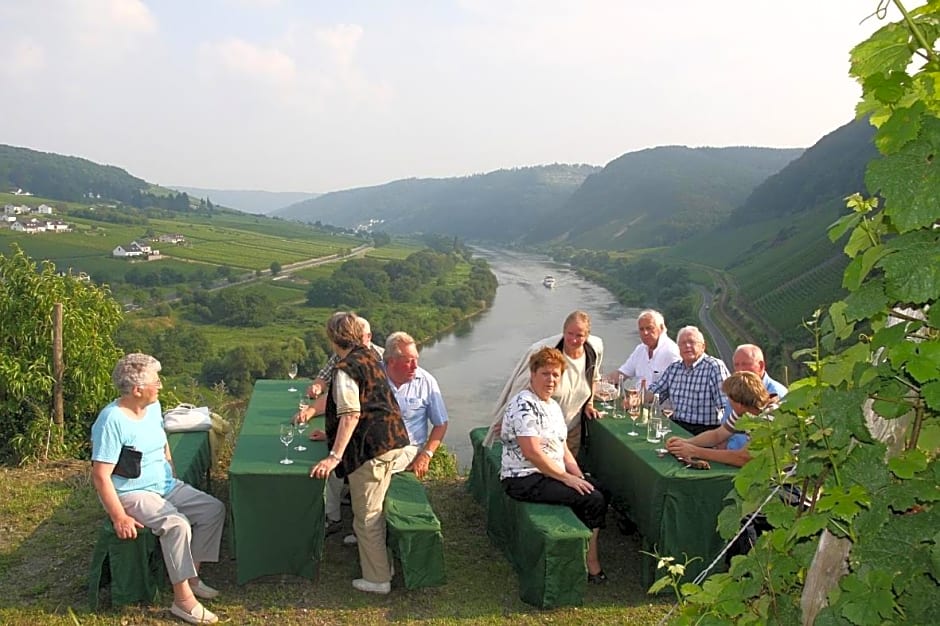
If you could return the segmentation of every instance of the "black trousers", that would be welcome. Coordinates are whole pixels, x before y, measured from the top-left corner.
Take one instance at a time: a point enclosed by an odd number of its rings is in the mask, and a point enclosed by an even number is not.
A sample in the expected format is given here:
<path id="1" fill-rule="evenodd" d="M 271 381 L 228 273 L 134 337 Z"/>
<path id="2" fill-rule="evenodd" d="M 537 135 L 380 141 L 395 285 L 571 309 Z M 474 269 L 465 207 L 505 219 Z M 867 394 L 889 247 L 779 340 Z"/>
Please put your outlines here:
<path id="1" fill-rule="evenodd" d="M 689 432 L 693 435 L 697 435 L 704 432 L 720 427 L 720 423 L 712 425 L 709 425 L 693 423 L 677 420 L 672 420 L 677 424 Z"/>
<path id="2" fill-rule="evenodd" d="M 589 477 L 584 478 L 596 487 L 590 494 L 582 494 L 558 480 L 537 472 L 521 478 L 506 478 L 501 481 L 508 496 L 521 501 L 564 505 L 569 507 L 588 529 L 604 529 L 609 495 L 596 479 Z"/>

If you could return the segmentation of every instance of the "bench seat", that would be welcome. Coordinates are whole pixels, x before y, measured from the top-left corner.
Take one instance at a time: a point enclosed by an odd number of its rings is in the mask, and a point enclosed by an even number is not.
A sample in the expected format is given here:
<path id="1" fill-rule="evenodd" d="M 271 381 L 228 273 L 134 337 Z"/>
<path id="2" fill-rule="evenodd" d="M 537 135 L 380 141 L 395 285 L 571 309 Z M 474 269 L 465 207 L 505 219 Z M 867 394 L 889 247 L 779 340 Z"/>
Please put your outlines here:
<path id="1" fill-rule="evenodd" d="M 166 580 L 165 568 L 158 538 L 148 529 L 139 530 L 136 540 L 122 540 L 117 537 L 110 519 L 106 518 L 99 530 L 90 566 L 88 578 L 88 600 L 92 611 L 99 607 L 99 589 L 110 584 L 111 604 L 115 606 L 138 603 L 156 603 Z M 177 476 L 187 483 L 200 488 L 208 488 L 208 479 L 211 463 L 208 432 L 187 432 L 167 435 Z"/>
<path id="2" fill-rule="evenodd" d="M 487 534 L 512 564 L 518 576 L 520 598 L 527 603 L 544 608 L 571 605 L 582 605 L 587 576 L 586 555 L 591 533 L 567 506 L 524 502 L 506 496 L 500 482 L 501 444 L 497 441 L 490 449 L 482 445 L 488 429 L 479 428 L 471 431 L 470 437 L 474 452 L 468 485 L 470 492 L 485 510 Z"/>
<path id="3" fill-rule="evenodd" d="M 400 562 L 405 587 L 409 589 L 443 585 L 446 581 L 443 554 L 443 543 L 441 525 L 430 504 L 424 487 L 412 472 L 401 472 L 394 474 L 385 497 L 384 506 L 387 528 L 387 542 Z"/>

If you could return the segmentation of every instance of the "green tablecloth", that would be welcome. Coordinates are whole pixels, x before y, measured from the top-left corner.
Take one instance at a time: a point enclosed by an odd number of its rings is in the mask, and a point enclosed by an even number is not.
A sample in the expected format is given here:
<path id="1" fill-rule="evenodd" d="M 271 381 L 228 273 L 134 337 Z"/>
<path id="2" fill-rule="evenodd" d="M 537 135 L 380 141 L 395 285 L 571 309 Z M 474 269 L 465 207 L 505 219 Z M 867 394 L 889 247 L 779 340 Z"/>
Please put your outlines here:
<path id="1" fill-rule="evenodd" d="M 208 432 L 188 432 L 186 433 L 170 433 L 167 437 L 173 462 L 178 478 L 191 485 L 201 489 L 207 489 L 211 462 L 211 452 Z"/>
<path id="2" fill-rule="evenodd" d="M 292 380 L 257 380 L 236 445 L 229 471 L 232 538 L 237 565 L 237 582 L 241 584 L 258 577 L 275 574 L 289 574 L 315 578 L 324 543 L 324 480 L 309 478 L 310 467 L 328 454 L 325 442 L 310 442 L 305 432 L 303 444 L 308 450 L 300 452 L 293 450 L 300 440 L 291 443 L 290 458 L 296 461 L 291 465 L 281 465 L 279 460 L 284 458 L 285 448 L 279 439 L 279 425 L 288 422 L 297 411 L 299 392 L 288 392 Z M 323 418 L 314 419 L 310 429 L 323 428 Z M 302 391 L 303 381 L 294 381 L 293 385 Z"/>
<path id="3" fill-rule="evenodd" d="M 731 489 L 736 468 L 713 462 L 710 470 L 688 469 L 669 454 L 660 459 L 654 451 L 662 445 L 649 443 L 645 439 L 645 426 L 637 426 L 638 436 L 627 436 L 633 425 L 630 420 L 607 419 L 588 421 L 589 435 L 586 457 L 587 469 L 611 491 L 614 506 L 626 514 L 636 525 L 643 538 L 643 550 L 684 561 L 684 553 L 691 557 L 701 557 L 687 568 L 687 581 L 691 579 L 712 561 L 724 545 L 717 532 L 717 517 L 723 506 L 723 499 Z M 657 576 L 654 559 L 644 555 L 643 584 L 650 585 Z M 689 436 L 675 424 L 672 433 L 678 436 Z"/>

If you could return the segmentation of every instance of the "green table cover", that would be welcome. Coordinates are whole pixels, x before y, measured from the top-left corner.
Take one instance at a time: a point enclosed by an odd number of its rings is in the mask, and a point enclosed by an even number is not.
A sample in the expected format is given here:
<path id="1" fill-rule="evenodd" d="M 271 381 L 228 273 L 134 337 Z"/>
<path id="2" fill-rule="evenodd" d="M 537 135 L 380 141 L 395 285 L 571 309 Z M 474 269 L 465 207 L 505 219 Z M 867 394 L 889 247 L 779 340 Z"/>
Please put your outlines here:
<path id="1" fill-rule="evenodd" d="M 393 476 L 384 501 L 384 508 L 387 524 L 387 542 L 401 562 L 404 583 L 407 589 L 441 585 L 446 582 L 443 554 L 443 541 L 440 522 L 436 516 L 427 498 L 425 488 L 412 472 L 400 472 Z"/>
<path id="2" fill-rule="evenodd" d="M 92 610 L 97 609 L 99 602 L 99 587 L 110 583 L 111 604 L 116 606 L 141 602 L 155 602 L 165 581 L 165 569 L 156 536 L 149 530 L 141 530 L 136 540 L 123 540 L 117 538 L 110 519 L 106 518 L 99 531 L 89 573 L 88 599 Z M 191 485 L 202 487 L 207 478 L 211 462 L 208 432 L 169 433 L 168 442 L 177 476 Z"/>
<path id="3" fill-rule="evenodd" d="M 187 432 L 185 433 L 172 433 L 167 436 L 174 467 L 177 473 L 178 478 L 191 485 L 201 489 L 209 489 L 209 473 L 211 466 L 211 453 L 209 436 L 208 432 Z"/>
<path id="4" fill-rule="evenodd" d="M 290 465 L 279 464 L 285 455 L 285 446 L 279 441 L 279 424 L 290 422 L 298 407 L 299 394 L 303 391 L 303 381 L 292 381 L 298 392 L 289 392 L 292 380 L 258 380 L 255 385 L 237 441 L 229 472 L 231 519 L 231 533 L 237 565 L 237 582 L 241 584 L 262 576 L 278 574 L 292 574 L 312 579 L 316 576 L 324 542 L 324 480 L 309 478 L 310 468 L 327 455 L 326 443 L 309 441 L 307 436 L 312 429 L 323 428 L 323 418 L 315 419 L 302 439 L 307 450 L 300 452 L 293 449 L 301 440 L 295 438 L 288 455 L 295 462 Z"/>
<path id="5" fill-rule="evenodd" d="M 482 445 L 487 429 L 478 427 L 469 433 L 474 452 L 468 487 L 471 493 L 484 508 L 487 521 L 487 533 L 495 545 L 501 549 L 513 565 L 519 579 L 520 597 L 525 602 L 545 608 L 582 604 L 587 575 L 586 552 L 591 533 L 567 506 L 522 502 L 506 496 L 500 481 L 501 445 L 498 441 L 488 448 Z"/>
<path id="6" fill-rule="evenodd" d="M 711 470 L 698 470 L 687 468 L 670 455 L 659 458 L 655 451 L 663 445 L 648 443 L 645 437 L 645 426 L 637 426 L 638 437 L 626 435 L 634 425 L 630 420 L 608 419 L 588 421 L 587 469 L 611 491 L 613 504 L 635 523 L 643 539 L 643 551 L 674 557 L 681 563 L 686 555 L 700 558 L 686 568 L 686 576 L 689 581 L 712 561 L 724 545 L 717 532 L 717 519 L 725 497 L 733 487 L 732 482 L 738 468 L 711 462 Z M 656 560 L 643 554 L 642 583 L 648 586 L 656 579 Z M 685 437 L 689 435 L 677 425 L 673 425 L 673 435 Z"/>

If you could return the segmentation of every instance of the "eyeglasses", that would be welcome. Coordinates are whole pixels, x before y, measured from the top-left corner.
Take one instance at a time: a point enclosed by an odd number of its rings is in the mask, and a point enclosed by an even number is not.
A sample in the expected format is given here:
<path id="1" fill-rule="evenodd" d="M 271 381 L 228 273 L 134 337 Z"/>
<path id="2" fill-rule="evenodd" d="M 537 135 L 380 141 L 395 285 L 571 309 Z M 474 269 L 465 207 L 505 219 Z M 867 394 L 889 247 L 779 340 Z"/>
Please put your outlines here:
<path id="1" fill-rule="evenodd" d="M 159 378 L 155 381 L 139 385 L 138 386 L 142 388 L 149 387 L 162 388 L 163 384 L 162 379 L 161 381 Z"/>

